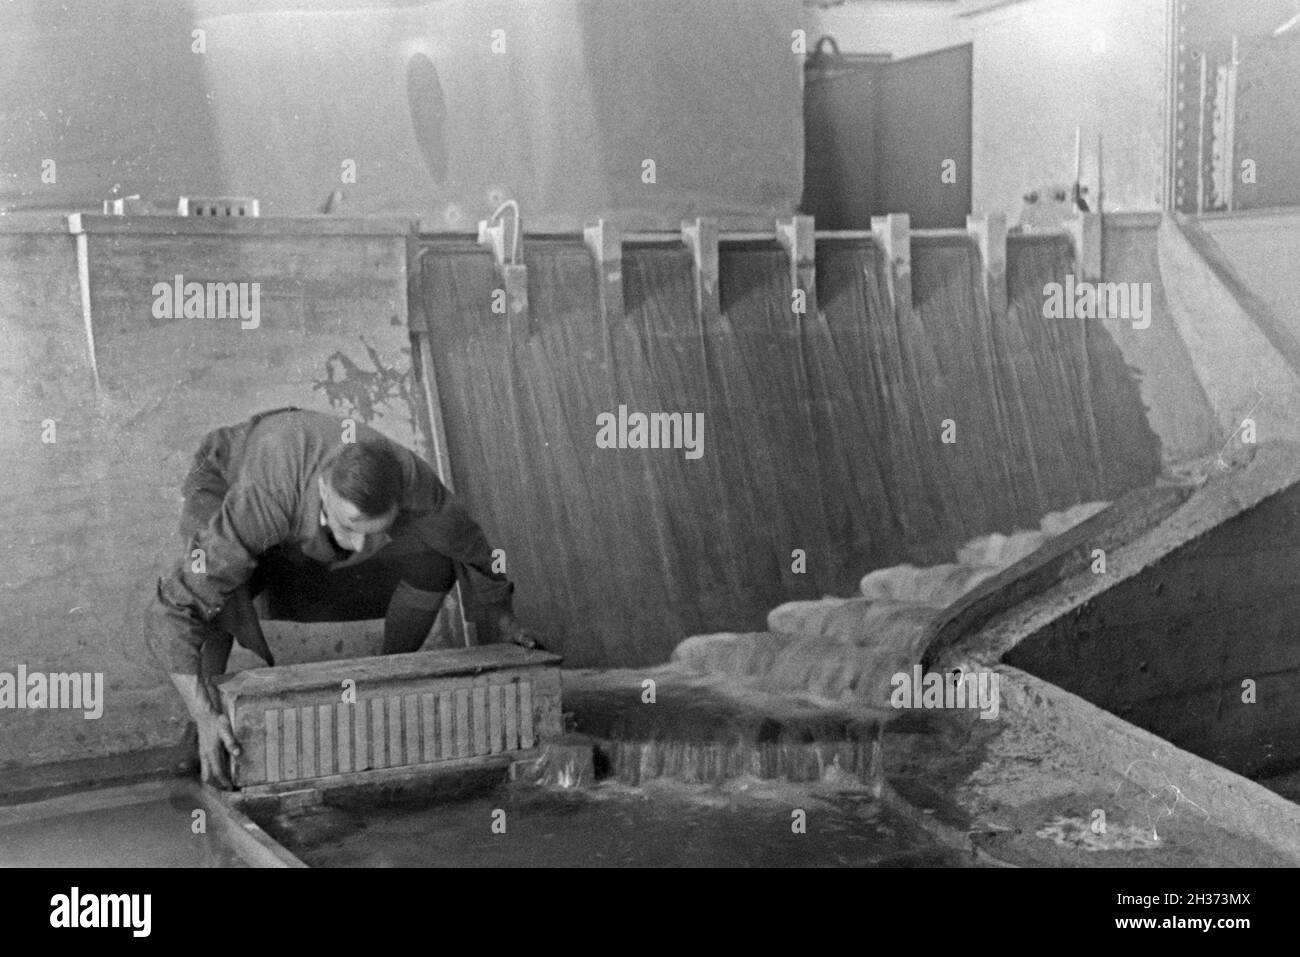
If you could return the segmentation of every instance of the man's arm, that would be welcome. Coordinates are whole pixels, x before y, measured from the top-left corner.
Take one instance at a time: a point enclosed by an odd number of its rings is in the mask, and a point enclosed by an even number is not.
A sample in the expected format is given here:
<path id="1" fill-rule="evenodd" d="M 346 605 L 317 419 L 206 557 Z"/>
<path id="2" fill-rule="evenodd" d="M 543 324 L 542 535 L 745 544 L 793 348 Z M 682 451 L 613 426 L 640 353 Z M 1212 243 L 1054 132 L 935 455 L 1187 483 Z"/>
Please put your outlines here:
<path id="1" fill-rule="evenodd" d="M 257 556 L 289 536 L 291 507 L 249 483 L 238 483 L 228 491 L 217 514 L 197 532 L 170 573 L 159 581 L 153 612 L 154 627 L 149 630 L 155 653 L 173 674 L 199 675 L 201 650 L 212 623 L 237 589 L 248 581 L 256 566 Z"/>
<path id="2" fill-rule="evenodd" d="M 495 628 L 498 640 L 514 642 L 528 647 L 537 645 L 525 632 L 513 613 L 512 603 L 514 586 L 504 574 L 493 571 L 492 549 L 484 533 L 457 498 L 438 483 L 443 493 L 438 508 L 421 516 L 418 521 L 420 538 L 429 548 L 453 560 L 459 567 L 458 578 L 464 586 L 462 593 L 467 617 L 485 619 Z"/>
<path id="3" fill-rule="evenodd" d="M 473 596 L 466 596 L 466 602 L 480 608 L 496 607 L 509 609 L 514 587 L 505 575 L 492 570 L 492 549 L 484 533 L 455 495 L 448 492 L 437 510 L 424 515 L 419 522 L 421 539 L 431 548 L 474 572 L 470 581 Z"/>
<path id="4" fill-rule="evenodd" d="M 156 656 L 164 663 L 183 703 L 198 727 L 203 778 L 229 788 L 230 782 L 224 767 L 226 750 L 238 755 L 239 747 L 227 720 L 209 698 L 200 678 L 201 651 L 213 628 L 213 621 L 235 592 L 251 577 L 258 555 L 289 536 L 291 509 L 251 484 L 238 483 L 228 491 L 221 507 L 208 524 L 194 535 L 185 554 L 168 575 L 158 582 L 157 596 L 150 609 L 146 636 Z"/>
<path id="5" fill-rule="evenodd" d="M 237 757 L 241 752 L 241 746 L 235 737 L 228 717 L 211 701 L 199 675 L 173 674 L 169 676 L 194 720 L 198 731 L 201 781 L 214 783 L 227 790 L 233 786 L 230 774 L 226 766 L 225 753 Z"/>
<path id="6" fill-rule="evenodd" d="M 419 537 L 428 547 L 452 559 L 456 564 L 467 617 L 486 619 L 495 627 L 499 638 L 529 647 L 539 647 L 525 632 L 514 615 L 512 605 L 514 586 L 505 575 L 492 570 L 492 550 L 482 530 L 458 499 L 442 482 L 428 463 L 403 446 L 395 446 L 404 453 L 407 487 L 403 508 L 413 514 Z"/>

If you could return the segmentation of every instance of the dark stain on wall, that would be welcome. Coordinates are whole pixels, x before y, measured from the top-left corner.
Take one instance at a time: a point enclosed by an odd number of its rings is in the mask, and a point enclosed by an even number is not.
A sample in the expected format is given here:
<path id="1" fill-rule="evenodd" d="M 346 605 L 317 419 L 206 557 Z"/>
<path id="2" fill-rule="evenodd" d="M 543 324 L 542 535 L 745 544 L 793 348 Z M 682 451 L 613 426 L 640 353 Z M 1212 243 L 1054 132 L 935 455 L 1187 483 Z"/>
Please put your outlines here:
<path id="1" fill-rule="evenodd" d="M 363 336 L 358 336 L 373 369 L 366 369 L 342 350 L 337 350 L 324 361 L 324 375 L 313 383 L 313 391 L 323 392 L 332 409 L 360 418 L 366 425 L 373 422 L 380 407 L 390 411 L 396 409 L 406 412 L 410 417 L 413 430 L 418 430 L 419 426 L 411 411 L 417 407 L 412 396 L 413 377 L 409 363 L 410 348 L 404 346 L 400 351 L 408 357 L 404 370 L 386 364 L 382 356 Z"/>

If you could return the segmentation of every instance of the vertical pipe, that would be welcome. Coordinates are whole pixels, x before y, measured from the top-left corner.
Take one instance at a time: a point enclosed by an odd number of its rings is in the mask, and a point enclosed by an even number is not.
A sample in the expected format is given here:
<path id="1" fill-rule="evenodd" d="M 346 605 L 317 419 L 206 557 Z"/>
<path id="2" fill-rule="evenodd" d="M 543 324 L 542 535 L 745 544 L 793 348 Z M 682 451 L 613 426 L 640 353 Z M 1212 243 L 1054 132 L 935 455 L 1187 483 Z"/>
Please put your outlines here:
<path id="1" fill-rule="evenodd" d="M 1200 214 L 1206 211 L 1206 162 L 1207 144 L 1212 136 L 1212 129 L 1207 128 L 1206 118 L 1207 112 L 1206 105 L 1210 95 L 1210 52 L 1208 48 L 1202 51 L 1200 62 L 1196 164 L 1196 212 Z"/>
<path id="2" fill-rule="evenodd" d="M 101 397 L 101 383 L 98 371 L 94 332 L 92 320 L 88 263 L 88 239 L 81 221 L 81 214 L 77 213 L 68 215 L 69 230 L 75 237 L 78 278 L 82 314 L 96 398 Z"/>
<path id="3" fill-rule="evenodd" d="M 1226 210 L 1231 211 L 1235 208 L 1235 181 L 1239 174 L 1236 156 L 1235 129 L 1235 113 L 1238 77 L 1238 39 L 1235 35 L 1232 39 L 1231 57 L 1227 69 L 1224 102 L 1224 142 L 1222 147 L 1225 169 L 1222 200 Z"/>
<path id="4" fill-rule="evenodd" d="M 1162 206 L 1167 211 L 1175 211 L 1177 207 L 1177 182 L 1179 165 L 1178 160 L 1179 72 L 1183 54 L 1180 49 L 1179 30 L 1181 0 L 1165 0 L 1165 86 L 1164 171 L 1164 179 L 1162 191 Z M 1097 212 L 1102 211 L 1100 194 L 1097 198 Z"/>

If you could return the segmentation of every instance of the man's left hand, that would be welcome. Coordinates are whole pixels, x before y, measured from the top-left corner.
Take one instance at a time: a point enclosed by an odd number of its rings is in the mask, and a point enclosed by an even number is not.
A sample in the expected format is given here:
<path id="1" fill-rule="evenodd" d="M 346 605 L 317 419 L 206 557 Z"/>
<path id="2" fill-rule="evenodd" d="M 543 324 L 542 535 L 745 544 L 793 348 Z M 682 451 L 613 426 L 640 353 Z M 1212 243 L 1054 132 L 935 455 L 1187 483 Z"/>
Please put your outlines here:
<path id="1" fill-rule="evenodd" d="M 530 650 L 545 650 L 539 641 L 532 635 L 526 631 L 512 612 L 506 611 L 501 613 L 498 622 L 498 630 L 501 641 L 513 643 Z"/>

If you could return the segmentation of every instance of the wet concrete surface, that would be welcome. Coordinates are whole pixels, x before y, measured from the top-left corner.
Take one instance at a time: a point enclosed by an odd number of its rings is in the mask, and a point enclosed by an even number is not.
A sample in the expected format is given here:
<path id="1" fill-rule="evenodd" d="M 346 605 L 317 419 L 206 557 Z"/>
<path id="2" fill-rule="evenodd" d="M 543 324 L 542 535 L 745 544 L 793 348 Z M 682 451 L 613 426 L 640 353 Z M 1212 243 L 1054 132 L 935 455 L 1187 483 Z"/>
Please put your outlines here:
<path id="1" fill-rule="evenodd" d="M 1013 719 L 1002 725 L 988 741 L 980 764 L 949 793 L 970 819 L 972 844 L 997 859 L 1020 866 L 1083 867 L 1291 867 L 1296 863 L 1281 850 L 1247 834 L 1231 820 L 1206 810 L 1185 794 L 1187 783 L 1181 772 L 1154 759 L 1121 766 L 1087 760 L 1056 739 L 1023 726 Z"/>
<path id="2" fill-rule="evenodd" d="M 247 867 L 238 853 L 220 837 L 217 827 L 195 834 L 193 813 L 198 807 L 189 788 L 178 786 L 175 797 L 64 813 L 21 822 L 0 823 L 0 867 L 130 868 L 135 867 Z"/>

